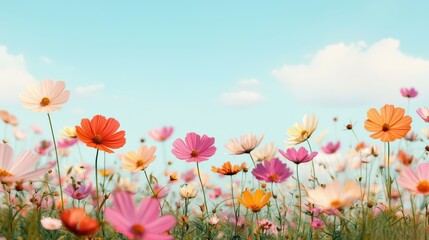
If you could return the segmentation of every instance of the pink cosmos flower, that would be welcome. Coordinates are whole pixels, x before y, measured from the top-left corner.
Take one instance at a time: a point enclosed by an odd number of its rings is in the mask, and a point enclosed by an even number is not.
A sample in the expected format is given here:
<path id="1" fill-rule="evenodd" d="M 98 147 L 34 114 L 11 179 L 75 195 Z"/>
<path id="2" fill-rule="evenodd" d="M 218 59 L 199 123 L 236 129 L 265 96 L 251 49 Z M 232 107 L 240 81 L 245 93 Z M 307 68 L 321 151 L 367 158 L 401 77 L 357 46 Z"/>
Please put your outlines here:
<path id="1" fill-rule="evenodd" d="M 181 139 L 176 139 L 173 144 L 173 148 L 172 152 L 178 159 L 185 160 L 188 162 L 200 162 L 208 160 L 212 156 L 216 153 L 216 147 L 212 145 L 214 145 L 215 140 L 213 137 L 209 137 L 205 135 L 201 136 L 193 132 L 188 133 L 184 141 Z"/>
<path id="2" fill-rule="evenodd" d="M 62 227 L 62 223 L 60 219 L 53 218 L 49 217 L 42 217 L 41 222 L 41 224 L 44 229 L 52 231 L 53 230 L 57 230 L 61 228 Z"/>
<path id="3" fill-rule="evenodd" d="M 304 163 L 313 160 L 313 158 L 319 153 L 315 152 L 311 152 L 309 155 L 308 152 L 304 147 L 300 147 L 298 151 L 296 149 L 292 148 L 287 149 L 286 152 L 279 150 L 279 151 L 284 157 L 293 162 L 296 164 Z"/>
<path id="4" fill-rule="evenodd" d="M 167 196 L 170 191 L 166 186 L 163 186 L 159 184 L 155 184 L 153 187 L 153 189 L 155 196 L 153 196 L 157 199 L 161 199 Z"/>
<path id="5" fill-rule="evenodd" d="M 22 130 L 18 128 L 15 128 L 14 127 L 13 132 L 15 139 L 20 140 L 24 140 L 26 138 L 27 134 Z"/>
<path id="6" fill-rule="evenodd" d="M 410 88 L 401 88 L 400 91 L 403 97 L 409 98 L 413 98 L 417 96 L 418 94 L 418 93 L 415 89 L 414 87 Z"/>
<path id="7" fill-rule="evenodd" d="M 40 156 L 37 155 L 28 150 L 22 151 L 18 156 L 14 162 L 13 159 L 13 149 L 9 145 L 5 144 L 0 144 L 0 181 L 5 182 L 12 182 L 16 181 L 25 180 L 35 179 L 45 173 L 55 165 L 55 163 L 50 163 L 47 167 L 38 169 L 36 170 L 32 170 L 36 165 Z"/>
<path id="8" fill-rule="evenodd" d="M 323 229 L 325 225 L 324 226 L 324 222 L 320 219 L 318 218 L 314 218 L 312 222 L 311 220 L 311 227 L 314 229 Z"/>
<path id="9" fill-rule="evenodd" d="M 326 145 L 321 147 L 322 151 L 327 154 L 335 154 L 333 153 L 337 152 L 341 145 L 341 143 L 339 140 L 338 142 L 334 144 L 333 142 L 330 142 Z"/>
<path id="10" fill-rule="evenodd" d="M 165 126 L 159 129 L 154 129 L 150 131 L 149 132 L 148 134 L 156 141 L 162 142 L 167 140 L 172 134 L 174 130 L 174 128 L 172 127 L 167 127 Z"/>
<path id="11" fill-rule="evenodd" d="M 133 195 L 124 191 L 114 192 L 113 199 L 114 208 L 107 208 L 105 212 L 105 217 L 110 224 L 119 232 L 131 239 L 160 240 L 174 239 L 172 238 L 174 237 L 166 233 L 176 225 L 176 219 L 171 215 L 165 215 L 160 217 L 160 211 L 157 200 L 150 198 L 143 199 L 138 207 L 135 206 L 133 202 Z"/>
<path id="12" fill-rule="evenodd" d="M 416 171 L 410 168 L 406 168 L 401 171 L 398 180 L 399 185 L 408 190 L 414 193 L 418 194 L 429 195 L 429 162 L 423 162 L 418 165 Z"/>
<path id="13" fill-rule="evenodd" d="M 61 109 L 61 105 L 68 101 L 68 99 L 71 91 L 65 90 L 65 82 L 61 81 L 44 80 L 40 82 L 40 85 L 36 85 L 35 83 L 28 85 L 27 91 L 20 94 L 20 99 L 24 107 L 31 110 L 38 112 L 43 112 L 47 113 L 55 111 Z"/>
<path id="14" fill-rule="evenodd" d="M 194 180 L 196 176 L 195 171 L 194 169 L 190 169 L 190 170 L 183 173 L 182 173 L 181 177 L 186 183 L 190 182 Z"/>
<path id="15" fill-rule="evenodd" d="M 71 138 L 69 139 L 64 139 L 60 141 L 57 142 L 57 146 L 60 148 L 67 148 L 72 146 L 78 142 L 78 139 L 76 138 Z"/>
<path id="16" fill-rule="evenodd" d="M 92 183 L 88 184 L 90 185 L 83 185 L 85 184 L 73 186 L 72 184 L 68 185 L 65 189 L 64 192 L 72 198 L 80 200 L 85 198 L 89 196 L 93 190 Z"/>
<path id="17" fill-rule="evenodd" d="M 417 109 L 417 112 L 420 117 L 426 122 L 429 122 L 429 107 L 421 107 Z"/>
<path id="18" fill-rule="evenodd" d="M 52 142 L 46 140 L 42 140 L 38 145 L 36 145 L 34 150 L 39 154 L 42 155 L 48 155 L 50 153 L 52 145 Z"/>
<path id="19" fill-rule="evenodd" d="M 43 131 L 38 125 L 34 124 L 32 124 L 31 127 L 32 131 L 36 134 L 40 135 L 44 132 Z"/>
<path id="20" fill-rule="evenodd" d="M 279 183 L 286 181 L 289 177 L 293 175 L 293 173 L 289 167 L 285 164 L 281 162 L 282 161 L 278 158 L 274 158 L 270 161 L 265 160 L 265 161 L 261 163 L 258 163 L 254 169 L 252 170 L 252 174 L 254 175 L 256 179 L 267 182 L 268 183 L 272 182 Z"/>

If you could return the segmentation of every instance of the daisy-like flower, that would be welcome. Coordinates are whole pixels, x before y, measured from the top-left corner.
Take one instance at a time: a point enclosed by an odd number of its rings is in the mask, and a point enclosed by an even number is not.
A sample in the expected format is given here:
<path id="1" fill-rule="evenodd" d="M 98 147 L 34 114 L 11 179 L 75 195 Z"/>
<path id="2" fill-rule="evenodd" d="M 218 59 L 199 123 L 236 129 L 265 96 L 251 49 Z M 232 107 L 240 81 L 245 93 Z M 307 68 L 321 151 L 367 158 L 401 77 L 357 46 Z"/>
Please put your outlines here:
<path id="1" fill-rule="evenodd" d="M 418 165 L 416 171 L 411 168 L 406 168 L 402 170 L 401 170 L 399 179 L 398 180 L 399 185 L 408 190 L 416 194 L 429 195 L 429 162 L 423 162 Z"/>
<path id="2" fill-rule="evenodd" d="M 162 128 L 150 130 L 148 134 L 156 141 L 162 142 L 167 140 L 172 134 L 174 130 L 174 128 L 172 127 L 162 127 Z"/>
<path id="3" fill-rule="evenodd" d="M 173 239 L 173 236 L 169 235 L 167 232 L 175 226 L 177 220 L 171 215 L 164 215 L 160 217 L 160 211 L 157 200 L 150 198 L 143 199 L 138 207 L 134 206 L 132 194 L 120 191 L 113 194 L 113 200 L 114 208 L 107 208 L 105 212 L 105 218 L 116 230 L 124 235 L 128 238 L 132 239 L 161 240 Z"/>
<path id="4" fill-rule="evenodd" d="M 113 118 L 105 119 L 107 118 L 101 115 L 96 115 L 90 120 L 86 118 L 81 120 L 81 126 L 76 126 L 77 137 L 89 147 L 92 147 L 109 153 L 113 153 L 112 149 L 116 149 L 120 148 L 125 145 L 126 141 L 125 136 L 125 131 L 117 131 L 120 126 L 119 122 Z"/>
<path id="5" fill-rule="evenodd" d="M 32 84 L 28 85 L 26 92 L 20 94 L 20 99 L 23 104 L 23 107 L 37 112 L 41 112 L 48 113 L 61 109 L 61 105 L 68 101 L 68 99 L 71 91 L 65 90 L 65 82 L 61 81 L 44 80 L 40 82 L 40 85 Z"/>
<path id="6" fill-rule="evenodd" d="M 72 233 L 79 237 L 91 235 L 97 233 L 100 227 L 97 220 L 88 216 L 83 208 L 72 208 L 64 211 L 60 213 L 60 217 L 64 226 Z"/>
<path id="7" fill-rule="evenodd" d="M 300 147 L 298 151 L 294 148 L 290 148 L 286 150 L 286 152 L 279 150 L 280 153 L 287 159 L 291 161 L 296 164 L 304 163 L 313 160 L 313 158 L 319 153 L 315 152 L 311 152 L 310 155 L 307 150 L 303 147 Z"/>
<path id="8" fill-rule="evenodd" d="M 270 143 L 265 145 L 257 150 L 251 152 L 252 157 L 257 161 L 261 162 L 266 160 L 270 161 L 272 159 L 276 157 L 277 149 L 274 144 L 275 143 L 270 142 Z"/>
<path id="9" fill-rule="evenodd" d="M 321 147 L 322 151 L 326 154 L 332 154 L 336 153 L 339 149 L 341 145 L 341 142 L 339 141 L 337 141 L 337 143 L 330 142 L 326 145 Z"/>
<path id="10" fill-rule="evenodd" d="M 152 196 L 156 199 L 161 199 L 167 196 L 170 191 L 168 187 L 160 185 L 161 184 L 155 184 L 153 187 L 153 192 L 154 196 Z"/>
<path id="11" fill-rule="evenodd" d="M 153 146 L 149 148 L 145 145 L 146 146 L 140 146 L 138 150 L 138 152 L 131 151 L 121 157 L 121 160 L 123 164 L 122 169 L 131 171 L 136 172 L 144 170 L 155 160 L 156 156 L 155 154 L 156 148 L 157 147 Z"/>
<path id="12" fill-rule="evenodd" d="M 60 132 L 60 133 L 62 137 L 67 139 L 68 138 L 77 138 L 76 129 L 75 125 L 70 127 L 64 127 L 63 131 Z"/>
<path id="13" fill-rule="evenodd" d="M 243 196 L 238 198 L 238 202 L 247 208 L 253 211 L 254 212 L 258 212 L 265 206 L 266 206 L 271 197 L 271 193 L 270 192 L 264 193 L 264 191 L 260 189 L 256 189 L 253 195 L 251 193 L 247 188 L 242 194 L 242 195 Z"/>
<path id="14" fill-rule="evenodd" d="M 288 133 L 290 137 L 286 140 L 286 145 L 291 146 L 296 145 L 305 141 L 310 138 L 311 135 L 313 134 L 317 127 L 318 123 L 318 118 L 317 120 L 315 115 L 314 113 L 311 117 L 308 115 L 304 115 L 302 123 L 296 123 L 293 128 L 288 128 Z"/>
<path id="15" fill-rule="evenodd" d="M 420 117 L 426 122 L 429 122 L 429 107 L 421 107 L 417 109 L 417 112 Z"/>
<path id="16" fill-rule="evenodd" d="M 411 128 L 411 124 L 412 120 L 410 116 L 404 116 L 405 112 L 404 108 L 397 108 L 392 105 L 385 104 L 380 110 L 380 112 L 373 108 L 368 111 L 367 114 L 368 119 L 365 122 L 364 126 L 366 130 L 370 132 L 375 132 L 370 136 L 374 139 L 379 139 L 383 142 L 388 142 L 400 139 L 406 135 Z"/>
<path id="17" fill-rule="evenodd" d="M 13 126 L 17 126 L 19 122 L 18 122 L 17 118 L 13 115 L 9 114 L 9 112 L 4 110 L 0 110 L 0 119 L 2 119 L 5 123 Z"/>
<path id="18" fill-rule="evenodd" d="M 215 154 L 216 148 L 214 145 L 215 140 L 213 137 L 209 137 L 205 135 L 201 136 L 193 132 L 186 134 L 185 142 L 180 138 L 175 140 L 173 144 L 173 148 L 172 152 L 178 159 L 185 160 L 188 162 L 200 162 L 208 160 L 211 156 Z"/>
<path id="19" fill-rule="evenodd" d="M 66 189 L 64 191 L 66 194 L 75 199 L 76 199 L 80 200 L 85 198 L 88 196 L 89 196 L 93 189 L 91 182 L 89 185 L 85 185 L 83 184 L 75 186 L 71 185 L 73 184 L 68 185 Z"/>
<path id="20" fill-rule="evenodd" d="M 238 155 L 246 153 L 250 153 L 253 150 L 259 145 L 262 140 L 265 134 L 261 134 L 258 138 L 256 135 L 248 133 L 248 134 L 243 135 L 238 139 L 230 139 L 228 143 L 224 147 L 231 153 L 229 154 Z"/>
<path id="21" fill-rule="evenodd" d="M 280 158 L 275 158 L 270 161 L 265 160 L 263 163 L 258 163 L 254 169 L 252 170 L 252 174 L 254 175 L 256 179 L 269 183 L 273 182 L 278 183 L 280 183 L 286 181 L 289 177 L 293 175 L 293 173 L 289 167 L 285 164 L 281 162 Z"/>
<path id="22" fill-rule="evenodd" d="M 401 88 L 400 91 L 402 96 L 408 98 L 413 98 L 417 96 L 418 94 L 418 93 L 415 89 L 414 87 L 410 88 Z"/>
<path id="23" fill-rule="evenodd" d="M 189 184 L 186 184 L 182 185 L 179 191 L 180 196 L 183 198 L 195 198 L 198 192 L 194 187 L 194 186 Z"/>
<path id="24" fill-rule="evenodd" d="M 13 161 L 14 156 L 12 148 L 6 144 L 0 144 L 0 182 L 7 182 L 22 181 L 36 179 L 42 175 L 55 166 L 55 162 L 49 164 L 47 167 L 33 170 L 39 160 L 39 156 L 27 150 L 21 152 L 17 157 L 15 161 Z"/>
<path id="25" fill-rule="evenodd" d="M 68 148 L 74 145 L 78 142 L 78 139 L 76 138 L 72 138 L 70 139 L 64 139 L 62 140 L 57 142 L 57 146 L 60 148 Z"/>
<path id="26" fill-rule="evenodd" d="M 311 203 L 317 205 L 324 210 L 337 209 L 341 209 L 349 206 L 360 197 L 360 186 L 356 182 L 352 180 L 348 180 L 344 185 L 338 181 L 334 181 L 327 184 L 326 183 L 326 187 L 318 186 L 314 189 L 307 189 L 307 200 Z"/>
<path id="27" fill-rule="evenodd" d="M 41 224 L 44 229 L 52 231 L 53 230 L 57 230 L 61 228 L 62 227 L 62 223 L 61 220 L 54 218 L 46 217 L 42 217 L 41 222 Z"/>
<path id="28" fill-rule="evenodd" d="M 212 171 L 223 175 L 234 175 L 243 170 L 246 166 L 245 162 L 240 165 L 234 165 L 233 167 L 229 160 L 223 164 L 221 168 L 218 168 L 214 166 L 212 166 Z"/>

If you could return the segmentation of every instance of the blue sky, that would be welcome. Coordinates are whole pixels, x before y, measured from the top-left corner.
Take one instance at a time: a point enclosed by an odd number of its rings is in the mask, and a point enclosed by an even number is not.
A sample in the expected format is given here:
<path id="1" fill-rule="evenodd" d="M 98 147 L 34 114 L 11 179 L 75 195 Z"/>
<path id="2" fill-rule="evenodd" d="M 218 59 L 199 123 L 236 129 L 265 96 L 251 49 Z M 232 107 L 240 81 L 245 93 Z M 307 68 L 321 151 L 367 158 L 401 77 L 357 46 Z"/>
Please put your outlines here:
<path id="1" fill-rule="evenodd" d="M 117 118 L 127 132 L 128 143 L 122 151 L 135 150 L 140 137 L 147 137 L 147 130 L 170 124 L 176 128 L 173 138 L 182 137 L 191 131 L 216 137 L 217 154 L 215 158 L 220 162 L 237 158 L 228 156 L 223 146 L 230 138 L 246 133 L 265 134 L 264 144 L 272 141 L 279 147 L 284 148 L 283 140 L 287 138 L 286 130 L 305 115 L 315 112 L 321 121 L 316 134 L 327 128 L 331 129 L 330 139 L 334 139 L 332 117 L 339 116 L 338 130 L 350 122 L 356 123 L 362 140 L 367 140 L 368 135 L 363 129 L 366 112 L 370 107 L 380 108 L 386 102 L 406 107 L 406 100 L 399 95 L 399 88 L 416 86 L 421 95 L 410 104 L 417 133 L 423 125 L 413 109 L 429 103 L 425 100 L 429 90 L 429 33 L 427 29 L 428 17 L 425 10 L 429 7 L 426 1 L 370 1 L 348 2 L 341 1 L 297 2 L 218 1 L 214 2 L 186 1 L 167 2 L 119 1 L 35 1 L 24 4 L 10 1 L 2 4 L 0 11 L 0 46 L 7 48 L 0 55 L 0 82 L 2 86 L 0 107 L 18 116 L 24 130 L 33 122 L 47 128 L 46 116 L 21 109 L 18 99 L 6 94 L 24 91 L 26 81 L 47 79 L 64 80 L 72 94 L 64 109 L 53 114 L 54 124 L 58 130 L 65 126 L 79 124 L 80 119 L 98 114 Z M 14 80 L 3 72 L 11 66 L 16 67 L 19 77 Z M 348 133 L 337 131 L 347 144 L 354 140 Z"/>

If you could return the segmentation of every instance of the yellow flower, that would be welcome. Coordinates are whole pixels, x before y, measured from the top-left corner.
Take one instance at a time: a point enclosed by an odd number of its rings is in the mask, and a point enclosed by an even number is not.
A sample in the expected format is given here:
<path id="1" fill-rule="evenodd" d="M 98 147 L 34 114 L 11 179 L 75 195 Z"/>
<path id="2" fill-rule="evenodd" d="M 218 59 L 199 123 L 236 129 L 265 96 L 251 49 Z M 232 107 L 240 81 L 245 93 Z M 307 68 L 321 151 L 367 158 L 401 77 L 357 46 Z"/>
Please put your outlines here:
<path id="1" fill-rule="evenodd" d="M 288 133 L 290 137 L 286 140 L 286 144 L 289 146 L 296 145 L 305 141 L 310 138 L 311 135 L 313 134 L 317 127 L 318 123 L 318 118 L 317 120 L 314 113 L 311 117 L 309 115 L 305 115 L 303 118 L 303 122 L 301 123 L 296 123 L 293 128 L 288 128 Z"/>
<path id="2" fill-rule="evenodd" d="M 271 197 L 271 193 L 270 192 L 266 193 L 264 193 L 264 191 L 259 189 L 255 190 L 253 197 L 251 193 L 247 188 L 246 191 L 243 192 L 242 197 L 238 197 L 238 202 L 254 212 L 258 212 L 265 206 L 266 206 Z"/>

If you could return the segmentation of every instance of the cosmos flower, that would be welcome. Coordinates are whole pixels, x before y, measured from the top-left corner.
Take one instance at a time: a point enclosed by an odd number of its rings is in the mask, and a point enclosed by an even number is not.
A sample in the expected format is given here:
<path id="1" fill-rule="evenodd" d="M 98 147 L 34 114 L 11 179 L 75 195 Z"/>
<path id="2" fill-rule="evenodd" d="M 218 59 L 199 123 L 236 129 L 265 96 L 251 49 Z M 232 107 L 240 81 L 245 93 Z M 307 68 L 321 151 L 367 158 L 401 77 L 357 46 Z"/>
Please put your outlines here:
<path id="1" fill-rule="evenodd" d="M 270 161 L 272 159 L 276 157 L 277 149 L 274 144 L 275 143 L 270 142 L 257 150 L 258 151 L 252 151 L 251 154 L 253 158 L 257 161 L 261 162 L 266 160 Z"/>
<path id="2" fill-rule="evenodd" d="M 429 107 L 421 107 L 417 109 L 417 112 L 420 117 L 426 122 L 429 122 Z"/>
<path id="3" fill-rule="evenodd" d="M 318 186 L 314 189 L 307 189 L 307 200 L 312 203 L 318 206 L 323 210 L 336 209 L 341 209 L 349 206 L 360 197 L 360 186 L 356 182 L 352 180 L 348 180 L 344 185 L 340 182 L 336 180 L 327 184 L 326 183 L 326 187 Z"/>
<path id="4" fill-rule="evenodd" d="M 258 212 L 265 206 L 266 206 L 271 197 L 271 193 L 270 192 L 264 193 L 264 191 L 260 189 L 256 189 L 253 195 L 251 193 L 247 188 L 242 194 L 242 195 L 243 196 L 238 198 L 238 202 L 247 208 L 253 211 L 254 212 Z"/>
<path id="5" fill-rule="evenodd" d="M 296 145 L 305 141 L 310 138 L 316 129 L 318 124 L 318 120 L 316 118 L 314 113 L 311 117 L 309 115 L 305 115 L 303 118 L 303 122 L 301 123 L 296 123 L 293 128 L 288 128 L 288 133 L 290 137 L 286 140 L 286 145 L 291 146 Z"/>
<path id="6" fill-rule="evenodd" d="M 161 199 L 167 196 L 170 191 L 170 189 L 168 187 L 160 185 L 161 184 L 156 184 L 153 186 L 154 196 L 152 196 L 156 199 Z"/>
<path id="7" fill-rule="evenodd" d="M 2 119 L 4 123 L 8 124 L 12 126 L 17 126 L 18 124 L 19 123 L 17 118 L 13 115 L 9 114 L 9 112 L 4 110 L 0 110 L 0 119 Z"/>
<path id="8" fill-rule="evenodd" d="M 127 170 L 135 172 L 141 171 L 147 168 L 151 162 L 152 163 L 155 159 L 156 157 L 155 153 L 156 149 L 155 145 L 149 148 L 145 145 L 146 146 L 140 146 L 138 150 L 138 152 L 131 151 L 121 157 L 121 160 L 123 164 L 122 168 L 123 170 Z"/>
<path id="9" fill-rule="evenodd" d="M 180 196 L 183 198 L 195 198 L 198 192 L 194 187 L 194 186 L 189 184 L 186 184 L 182 185 L 179 191 Z"/>
<path id="10" fill-rule="evenodd" d="M 238 155 L 246 153 L 250 153 L 253 150 L 259 145 L 262 140 L 265 134 L 261 134 L 258 138 L 256 135 L 248 133 L 248 134 L 243 135 L 238 139 L 230 139 L 228 143 L 224 147 L 231 153 L 229 154 Z"/>
<path id="11" fill-rule="evenodd" d="M 130 180 L 129 178 L 120 178 L 116 186 L 117 189 L 125 191 L 132 193 L 135 193 L 139 186 L 139 184 L 131 181 Z"/>
<path id="12" fill-rule="evenodd" d="M 183 173 L 182 173 L 181 177 L 184 181 L 188 183 L 189 182 L 190 182 L 194 180 L 196 176 L 195 169 L 191 169 L 187 171 Z"/>
<path id="13" fill-rule="evenodd" d="M 398 179 L 398 184 L 404 188 L 416 194 L 429 195 L 429 162 L 423 162 L 418 165 L 416 170 L 412 170 L 414 169 L 407 167 L 409 168 L 402 169 L 400 173 L 400 177 Z"/>
<path id="14" fill-rule="evenodd" d="M 72 208 L 64 211 L 60 213 L 60 217 L 64 226 L 72 233 L 79 237 L 91 235 L 97 233 L 100 227 L 96 219 L 92 218 L 86 214 L 85 209 L 81 208 Z"/>
<path id="15" fill-rule="evenodd" d="M 33 84 L 28 85 L 26 92 L 20 94 L 20 99 L 23 104 L 23 107 L 32 110 L 32 111 L 49 113 L 58 110 L 62 108 L 61 105 L 68 101 L 68 99 L 71 91 L 65 90 L 65 83 L 62 81 L 42 80 L 39 85 Z"/>
<path id="16" fill-rule="evenodd" d="M 370 136 L 374 139 L 379 139 L 384 142 L 388 142 L 400 139 L 406 135 L 411 128 L 411 124 L 412 120 L 410 116 L 404 116 L 405 112 L 403 108 L 397 108 L 392 105 L 385 104 L 380 110 L 380 112 L 373 108 L 368 111 L 367 114 L 368 119 L 365 122 L 364 126 L 366 130 L 370 132 L 375 132 Z"/>
<path id="17" fill-rule="evenodd" d="M 71 184 L 70 184 L 65 188 L 64 192 L 72 198 L 80 200 L 85 198 L 88 196 L 89 196 L 93 189 L 92 184 L 91 182 L 89 185 L 87 185 L 83 184 L 74 186 Z"/>
<path id="18" fill-rule="evenodd" d="M 78 142 L 78 139 L 76 138 L 73 138 L 69 139 L 64 139 L 57 142 L 57 146 L 60 148 L 68 148 L 74 145 Z"/>
<path id="19" fill-rule="evenodd" d="M 328 142 L 328 144 L 325 144 L 327 145 L 321 147 L 321 150 L 326 154 L 332 154 L 336 153 L 339 149 L 341 145 L 341 142 L 340 141 L 336 141 L 338 142 L 334 144 L 333 142 Z"/>
<path id="20" fill-rule="evenodd" d="M 62 227 L 62 223 L 61 220 L 55 218 L 47 217 L 42 217 L 41 222 L 41 224 L 44 229 L 52 231 L 53 230 L 57 230 L 61 228 Z"/>
<path id="21" fill-rule="evenodd" d="M 154 199 L 150 198 L 143 199 L 138 207 L 134 206 L 132 194 L 120 191 L 113 194 L 113 202 L 114 208 L 107 208 L 105 212 L 105 218 L 116 230 L 131 239 L 160 240 L 173 239 L 173 236 L 169 235 L 167 232 L 175 226 L 177 220 L 171 215 L 164 215 L 160 217 L 160 210 L 158 206 L 158 202 Z"/>
<path id="22" fill-rule="evenodd" d="M 64 127 L 63 131 L 60 132 L 60 133 L 62 137 L 67 139 L 68 138 L 77 138 L 76 129 L 75 125 L 70 127 Z"/>
<path id="23" fill-rule="evenodd" d="M 417 96 L 418 94 L 418 93 L 415 89 L 414 87 L 410 88 L 401 88 L 400 91 L 402 96 L 408 98 L 413 98 Z"/>
<path id="24" fill-rule="evenodd" d="M 174 141 L 173 146 L 172 152 L 178 159 L 185 160 L 188 162 L 200 162 L 208 160 L 212 156 L 216 153 L 216 147 L 212 145 L 214 145 L 215 140 L 213 137 L 209 137 L 205 135 L 201 136 L 193 132 L 186 134 L 185 142 L 179 138 Z"/>
<path id="25" fill-rule="evenodd" d="M 116 149 L 120 148 L 125 145 L 126 141 L 125 136 L 125 131 L 117 131 L 120 126 L 119 122 L 113 118 L 106 119 L 103 115 L 96 115 L 90 120 L 85 118 L 81 120 L 81 126 L 76 126 L 77 137 L 89 147 L 92 147 L 109 153 L 113 153 L 112 149 Z"/>
<path id="26" fill-rule="evenodd" d="M 18 128 L 15 128 L 14 127 L 13 132 L 15 139 L 20 140 L 20 141 L 25 139 L 27 136 L 27 134 L 22 130 Z"/>
<path id="27" fill-rule="evenodd" d="M 291 161 L 296 164 L 304 163 L 313 160 L 313 158 L 319 153 L 315 152 L 311 152 L 310 155 L 307 150 L 303 147 L 300 147 L 298 151 L 294 148 L 290 148 L 286 150 L 286 152 L 279 150 L 280 153 L 287 159 Z"/>
<path id="28" fill-rule="evenodd" d="M 221 168 L 218 168 L 214 166 L 212 166 L 212 171 L 218 173 L 222 175 L 234 175 L 243 170 L 246 166 L 245 162 L 240 165 L 234 165 L 233 167 L 229 160 L 223 164 Z"/>
<path id="29" fill-rule="evenodd" d="M 0 144 L 0 181 L 5 182 L 23 181 L 27 180 L 36 179 L 42 175 L 55 166 L 55 162 L 49 164 L 47 167 L 33 170 L 39 159 L 39 155 L 35 154 L 28 150 L 22 151 L 17 157 L 15 161 L 13 161 L 13 157 L 14 157 L 12 148 L 6 144 Z"/>
<path id="30" fill-rule="evenodd" d="M 273 182 L 278 183 L 280 183 L 286 181 L 289 177 L 293 175 L 293 173 L 289 167 L 285 164 L 281 162 L 280 158 L 275 158 L 270 161 L 265 160 L 264 162 L 260 163 L 259 162 L 253 170 L 252 169 L 252 174 L 254 175 L 256 179 L 269 183 Z"/>
<path id="31" fill-rule="evenodd" d="M 174 130 L 174 128 L 172 127 L 167 127 L 165 126 L 159 129 L 154 129 L 150 131 L 149 132 L 148 134 L 156 141 L 162 142 L 167 140 L 172 134 Z"/>

